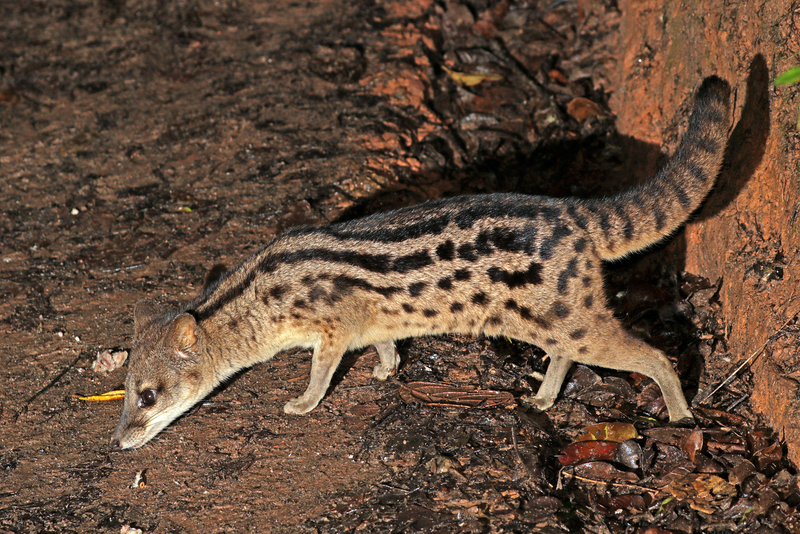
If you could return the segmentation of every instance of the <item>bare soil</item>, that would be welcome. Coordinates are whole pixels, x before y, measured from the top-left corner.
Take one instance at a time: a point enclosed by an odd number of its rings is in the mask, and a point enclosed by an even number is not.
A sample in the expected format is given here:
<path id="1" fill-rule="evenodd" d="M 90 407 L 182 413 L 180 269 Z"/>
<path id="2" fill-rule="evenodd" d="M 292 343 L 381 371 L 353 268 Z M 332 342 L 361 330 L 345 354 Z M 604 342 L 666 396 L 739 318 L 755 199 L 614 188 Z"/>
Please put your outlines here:
<path id="1" fill-rule="evenodd" d="M 286 417 L 280 407 L 305 388 L 311 361 L 306 351 L 287 352 L 236 377 L 138 451 L 110 452 L 107 443 L 121 409 L 120 402 L 84 402 L 73 397 L 120 388 L 125 369 L 104 376 L 91 370 L 98 352 L 129 348 L 134 302 L 152 296 L 177 305 L 195 295 L 213 264 L 232 266 L 287 227 L 337 221 L 452 194 L 503 191 L 584 197 L 617 192 L 649 175 L 679 138 L 693 90 L 703 76 L 718 71 L 738 88 L 736 126 L 719 190 L 686 233 L 650 254 L 609 267 L 607 286 L 618 315 L 637 333 L 672 356 L 690 394 L 703 399 L 747 353 L 777 331 L 787 358 L 779 375 L 790 382 L 797 327 L 777 303 L 793 302 L 794 237 L 773 240 L 778 222 L 765 223 L 736 199 L 759 183 L 767 200 L 781 188 L 764 185 L 761 161 L 790 165 L 797 137 L 784 127 L 797 105 L 786 93 L 771 111 L 769 81 L 780 46 L 793 51 L 793 5 L 737 7 L 736 16 L 710 0 L 680 11 L 673 3 L 434 1 L 56 1 L 0 2 L 0 367 L 0 532 L 118 532 L 127 525 L 148 532 L 595 532 L 800 531 L 795 509 L 800 503 L 796 473 L 781 439 L 793 409 L 793 390 L 785 390 L 786 419 L 768 418 L 774 433 L 747 402 L 757 378 L 746 372 L 696 410 L 699 429 L 665 429 L 663 401 L 646 378 L 577 368 L 555 407 L 543 415 L 514 404 L 487 409 L 432 405 L 400 395 L 401 385 L 418 382 L 471 386 L 521 396 L 535 390 L 546 364 L 539 349 L 502 340 L 454 336 L 406 341 L 400 348 L 404 363 L 396 377 L 382 384 L 373 380 L 374 349 L 348 357 L 322 405 L 305 417 Z M 614 445 L 610 456 L 572 444 L 586 426 L 607 421 L 634 423 L 640 436 Z M 670 35 L 681 13 L 695 49 Z M 732 256 L 746 283 L 718 275 Z M 787 178 L 780 206 L 791 206 L 798 185 Z M 748 299 L 747 322 L 736 322 L 736 305 Z M 756 20 L 771 21 L 768 29 L 738 31 Z M 760 44 L 762 56 L 740 44 L 744 37 Z M 700 33 L 695 25 L 724 20 Z"/>

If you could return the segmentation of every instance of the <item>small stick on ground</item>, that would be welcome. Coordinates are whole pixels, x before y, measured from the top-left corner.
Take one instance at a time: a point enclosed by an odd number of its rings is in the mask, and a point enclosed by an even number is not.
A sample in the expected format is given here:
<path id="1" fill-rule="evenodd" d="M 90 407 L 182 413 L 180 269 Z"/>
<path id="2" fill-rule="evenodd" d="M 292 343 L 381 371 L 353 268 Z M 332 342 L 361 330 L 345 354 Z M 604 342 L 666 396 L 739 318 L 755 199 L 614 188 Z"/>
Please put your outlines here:
<path id="1" fill-rule="evenodd" d="M 582 481 L 595 484 L 624 488 L 629 489 L 634 489 L 650 493 L 654 495 L 658 493 L 660 490 L 644 486 L 633 484 L 624 483 L 593 479 L 574 474 L 563 470 L 559 474 L 559 478 L 562 475 Z"/>
<path id="2" fill-rule="evenodd" d="M 33 401 L 52 387 L 71 369 L 75 366 L 82 356 L 79 354 L 74 360 L 44 387 L 24 402 L 22 408 L 13 416 L 13 421 L 15 424 L 20 416 L 27 411 L 28 407 Z"/>

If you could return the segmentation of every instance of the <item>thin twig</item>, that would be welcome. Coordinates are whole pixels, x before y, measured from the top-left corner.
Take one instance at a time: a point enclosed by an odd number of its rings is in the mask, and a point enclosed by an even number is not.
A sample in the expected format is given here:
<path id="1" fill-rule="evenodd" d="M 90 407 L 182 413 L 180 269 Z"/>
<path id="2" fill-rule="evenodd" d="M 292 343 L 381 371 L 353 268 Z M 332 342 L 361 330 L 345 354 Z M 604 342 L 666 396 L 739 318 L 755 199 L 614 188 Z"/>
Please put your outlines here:
<path id="1" fill-rule="evenodd" d="M 567 471 L 562 471 L 560 474 L 586 482 L 603 485 L 610 485 L 615 487 L 619 487 L 632 489 L 641 490 L 655 494 L 661 490 L 639 485 L 592 479 L 571 473 Z"/>
<path id="2" fill-rule="evenodd" d="M 710 393 L 698 403 L 703 404 L 704 403 L 723 387 L 732 381 L 735 376 L 743 369 L 754 361 L 764 350 L 770 342 L 777 338 L 778 334 L 800 313 L 800 309 L 798 309 L 760 346 L 751 354 L 749 358 L 740 365 L 721 383 Z"/>
<path id="3" fill-rule="evenodd" d="M 16 413 L 12 421 L 16 423 L 19 417 L 26 412 L 29 404 L 52 387 L 71 369 L 72 369 L 82 356 L 79 354 L 71 363 L 47 384 L 47 385 L 25 401 L 22 408 Z"/>

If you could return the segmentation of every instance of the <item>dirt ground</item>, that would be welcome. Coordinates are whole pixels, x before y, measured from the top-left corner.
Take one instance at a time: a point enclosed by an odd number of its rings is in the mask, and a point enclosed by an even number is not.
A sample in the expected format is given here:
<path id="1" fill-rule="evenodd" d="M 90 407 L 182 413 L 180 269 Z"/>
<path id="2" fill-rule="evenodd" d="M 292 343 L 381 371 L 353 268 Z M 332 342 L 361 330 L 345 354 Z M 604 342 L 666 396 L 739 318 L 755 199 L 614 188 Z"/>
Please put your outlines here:
<path id="1" fill-rule="evenodd" d="M 770 227 L 732 198 L 751 191 L 762 160 L 793 169 L 792 95 L 767 88 L 773 73 L 786 67 L 794 43 L 780 40 L 794 20 L 760 30 L 773 41 L 772 55 L 740 47 L 736 61 L 725 62 L 725 42 L 736 41 L 739 21 L 783 20 L 762 5 L 740 6 L 736 13 L 710 2 L 704 20 L 728 20 L 688 39 L 717 51 L 701 58 L 664 37 L 689 8 L 657 3 L 494 1 L 192 1 L 56 1 L 0 2 L 0 361 L 0 532 L 120 532 L 126 525 L 147 532 L 764 532 L 799 532 L 800 489 L 784 443 L 786 419 L 762 418 L 764 393 L 755 411 L 747 399 L 759 381 L 746 372 L 696 411 L 698 429 L 667 429 L 662 399 L 645 378 L 578 367 L 553 409 L 541 415 L 510 401 L 491 408 L 459 406 L 466 385 L 519 397 L 536 389 L 545 364 L 538 349 L 503 340 L 449 336 L 401 343 L 402 368 L 385 384 L 373 380 L 374 348 L 349 357 L 320 407 L 304 417 L 283 415 L 282 405 L 305 388 L 311 363 L 307 351 L 291 351 L 239 375 L 138 451 L 111 452 L 107 444 L 122 407 L 120 402 L 84 402 L 73 397 L 121 388 L 125 368 L 103 375 L 91 370 L 97 353 L 129 349 L 134 302 L 147 297 L 178 305 L 195 295 L 213 264 L 234 265 L 285 228 L 347 219 L 452 194 L 503 191 L 585 197 L 616 192 L 648 176 L 679 139 L 693 90 L 704 76 L 718 71 L 736 88 L 736 121 L 721 196 L 711 198 L 693 226 L 656 252 L 608 267 L 607 287 L 617 314 L 639 335 L 672 356 L 688 391 L 703 398 L 747 352 L 792 317 L 773 302 L 793 302 L 793 238 L 771 239 Z M 611 452 L 574 443 L 587 426 L 612 421 L 635 424 L 637 436 L 604 426 Z M 773 337 L 787 354 L 780 375 L 791 383 L 797 325 L 790 321 Z M 434 406 L 421 395 L 431 383 L 447 385 L 456 405 Z M 757 293 L 741 323 L 731 316 L 732 304 L 750 297 L 740 286 Z M 747 283 L 713 273 L 733 261 Z M 780 200 L 789 207 L 797 196 L 794 177 Z M 731 205 L 751 224 L 724 217 Z M 781 187 L 761 185 L 764 200 Z"/>

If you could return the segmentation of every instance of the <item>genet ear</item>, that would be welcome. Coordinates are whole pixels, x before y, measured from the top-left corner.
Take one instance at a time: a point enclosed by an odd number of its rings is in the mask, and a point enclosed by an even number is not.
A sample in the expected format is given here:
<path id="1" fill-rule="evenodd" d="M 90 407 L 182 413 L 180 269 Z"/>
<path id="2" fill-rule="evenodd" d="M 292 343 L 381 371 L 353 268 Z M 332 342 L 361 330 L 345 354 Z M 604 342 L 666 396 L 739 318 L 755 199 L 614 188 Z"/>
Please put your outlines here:
<path id="1" fill-rule="evenodd" d="M 134 310 L 134 326 L 135 334 L 138 335 L 144 328 L 148 324 L 158 317 L 165 314 L 165 307 L 154 300 L 150 299 L 146 299 L 136 303 Z"/>
<path id="2" fill-rule="evenodd" d="M 177 351 L 182 357 L 188 357 L 192 354 L 197 354 L 200 334 L 199 327 L 194 317 L 187 313 L 183 313 L 174 318 L 170 324 L 167 336 L 167 342 L 169 346 Z"/>

